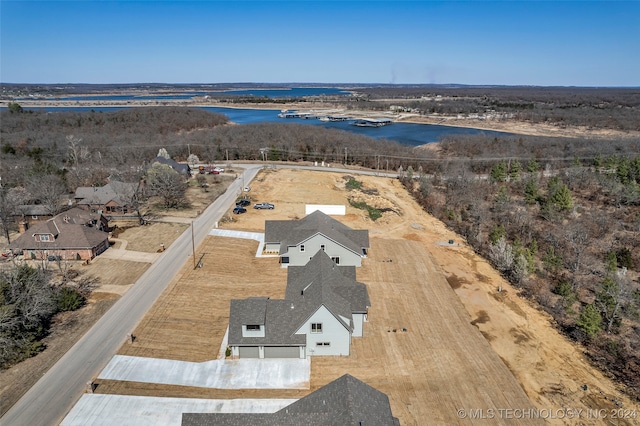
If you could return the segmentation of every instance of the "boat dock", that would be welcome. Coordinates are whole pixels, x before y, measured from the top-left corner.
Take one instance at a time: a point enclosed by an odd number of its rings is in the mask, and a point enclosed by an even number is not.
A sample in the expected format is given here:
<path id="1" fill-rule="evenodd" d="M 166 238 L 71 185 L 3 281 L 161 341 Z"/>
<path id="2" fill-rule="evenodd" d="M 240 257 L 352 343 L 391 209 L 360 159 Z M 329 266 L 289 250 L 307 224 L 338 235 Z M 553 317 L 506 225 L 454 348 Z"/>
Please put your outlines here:
<path id="1" fill-rule="evenodd" d="M 393 120 L 388 118 L 361 118 L 355 120 L 352 124 L 359 127 L 380 127 L 394 123 Z"/>

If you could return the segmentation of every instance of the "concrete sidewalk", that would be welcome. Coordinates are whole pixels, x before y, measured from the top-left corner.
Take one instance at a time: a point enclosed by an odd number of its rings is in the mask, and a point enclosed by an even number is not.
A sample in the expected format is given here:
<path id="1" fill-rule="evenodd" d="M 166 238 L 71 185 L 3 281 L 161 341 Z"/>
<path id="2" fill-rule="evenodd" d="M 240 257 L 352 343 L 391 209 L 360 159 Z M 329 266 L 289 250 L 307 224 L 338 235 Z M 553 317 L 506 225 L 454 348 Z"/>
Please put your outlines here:
<path id="1" fill-rule="evenodd" d="M 252 232 L 231 230 L 219 229 L 212 229 L 208 234 L 212 236 L 217 236 L 235 238 L 246 239 L 250 239 L 258 241 L 258 248 L 256 252 L 256 257 L 278 257 L 278 254 L 263 254 L 264 240 L 264 233 L 260 233 Z"/>
<path id="2" fill-rule="evenodd" d="M 84 394 L 62 422 L 62 426 L 83 426 L 87 425 L 100 426 L 181 426 L 182 413 L 273 413 L 293 403 L 296 399 L 245 399 L 215 400 L 180 398 L 135 396 L 96 394 Z"/>
<path id="3" fill-rule="evenodd" d="M 115 355 L 99 375 L 97 379 L 103 379 L 140 382 L 222 389 L 310 389 L 310 359 L 259 359 L 213 360 L 200 363 L 162 359 Z"/>

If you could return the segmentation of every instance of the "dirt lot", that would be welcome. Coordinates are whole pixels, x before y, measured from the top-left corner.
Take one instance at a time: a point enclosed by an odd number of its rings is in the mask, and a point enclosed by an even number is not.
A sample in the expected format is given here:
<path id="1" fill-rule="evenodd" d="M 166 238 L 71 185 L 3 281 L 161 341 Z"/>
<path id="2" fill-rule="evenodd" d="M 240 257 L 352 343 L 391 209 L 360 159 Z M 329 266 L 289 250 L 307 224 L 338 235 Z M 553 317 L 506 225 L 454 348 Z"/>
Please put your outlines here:
<path id="1" fill-rule="evenodd" d="M 372 206 L 387 209 L 381 218 L 372 223 L 365 211 L 348 206 L 346 215 L 338 220 L 356 229 L 369 229 L 372 246 L 369 257 L 358 271 L 358 279 L 368 285 L 372 302 L 369 322 L 365 324 L 365 338 L 353 340 L 353 355 L 347 358 L 317 357 L 312 360 L 311 386 L 313 390 L 348 372 L 388 394 L 395 414 L 403 424 L 457 423 L 457 408 L 525 408 L 530 404 L 522 392 L 540 409 L 612 409 L 618 406 L 638 410 L 614 383 L 589 365 L 581 350 L 554 330 L 548 316 L 531 306 L 481 258 L 438 221 L 421 210 L 394 179 L 359 177 L 368 191 L 358 196 Z M 227 323 L 230 299 L 252 296 L 283 297 L 287 271 L 278 267 L 276 259 L 255 259 L 256 242 L 210 236 L 197 251 L 205 255 L 203 268 L 195 271 L 187 265 L 136 330 L 137 342 L 121 347 L 121 354 L 199 361 L 216 358 Z M 263 231 L 265 219 L 293 219 L 304 217 L 304 204 L 347 204 L 344 174 L 287 170 L 262 172 L 252 184 L 252 201 L 267 201 L 276 204 L 275 210 L 251 210 L 220 226 L 232 229 Z M 298 397 L 297 391 L 239 391 L 235 392 L 121 382 L 101 381 L 97 392 L 127 394 L 230 398 L 245 397 Z M 582 424 L 596 424 L 593 420 L 582 418 Z"/>

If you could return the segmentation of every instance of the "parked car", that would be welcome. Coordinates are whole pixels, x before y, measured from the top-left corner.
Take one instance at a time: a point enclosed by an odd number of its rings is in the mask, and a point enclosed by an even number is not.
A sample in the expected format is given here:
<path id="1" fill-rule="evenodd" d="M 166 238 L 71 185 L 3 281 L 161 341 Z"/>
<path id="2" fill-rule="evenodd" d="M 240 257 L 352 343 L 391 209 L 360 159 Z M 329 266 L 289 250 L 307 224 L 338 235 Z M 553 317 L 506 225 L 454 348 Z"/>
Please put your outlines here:
<path id="1" fill-rule="evenodd" d="M 224 171 L 224 169 L 219 167 L 215 167 L 213 170 L 213 173 L 216 174 L 223 173 Z"/>
<path id="2" fill-rule="evenodd" d="M 254 205 L 254 209 L 274 209 L 274 204 L 263 202 L 264 203 L 259 203 Z"/>
<path id="3" fill-rule="evenodd" d="M 243 190 L 245 191 L 243 192 L 248 192 L 250 191 L 250 187 L 249 186 L 245 186 Z"/>
<path id="4" fill-rule="evenodd" d="M 243 207 L 239 206 L 236 206 L 233 211 L 234 214 L 238 214 L 245 213 L 248 211 Z"/>
<path id="5" fill-rule="evenodd" d="M 242 199 L 236 202 L 236 206 L 245 207 L 250 205 L 252 203 L 248 200 L 246 199 Z"/>

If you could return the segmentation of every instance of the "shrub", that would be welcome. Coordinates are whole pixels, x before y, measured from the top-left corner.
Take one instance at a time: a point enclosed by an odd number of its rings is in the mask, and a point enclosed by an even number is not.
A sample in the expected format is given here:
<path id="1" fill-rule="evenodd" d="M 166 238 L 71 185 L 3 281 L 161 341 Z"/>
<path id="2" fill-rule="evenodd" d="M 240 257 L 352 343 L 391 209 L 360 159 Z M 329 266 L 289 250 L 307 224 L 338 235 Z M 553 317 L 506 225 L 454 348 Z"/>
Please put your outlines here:
<path id="1" fill-rule="evenodd" d="M 77 309 L 84 305 L 85 299 L 79 292 L 74 289 L 66 287 L 63 287 L 60 292 L 57 302 L 57 307 L 60 312 L 72 311 Z"/>

